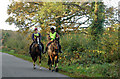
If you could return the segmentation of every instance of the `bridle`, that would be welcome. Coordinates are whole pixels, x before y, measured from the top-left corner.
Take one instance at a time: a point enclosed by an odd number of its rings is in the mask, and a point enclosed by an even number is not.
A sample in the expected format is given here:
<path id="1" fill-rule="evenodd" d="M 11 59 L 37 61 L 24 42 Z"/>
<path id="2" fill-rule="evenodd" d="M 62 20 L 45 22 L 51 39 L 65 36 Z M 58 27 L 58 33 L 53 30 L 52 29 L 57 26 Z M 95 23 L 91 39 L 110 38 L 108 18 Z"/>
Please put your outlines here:
<path id="1" fill-rule="evenodd" d="M 40 43 L 40 37 L 36 36 L 35 43 L 39 45 Z"/>

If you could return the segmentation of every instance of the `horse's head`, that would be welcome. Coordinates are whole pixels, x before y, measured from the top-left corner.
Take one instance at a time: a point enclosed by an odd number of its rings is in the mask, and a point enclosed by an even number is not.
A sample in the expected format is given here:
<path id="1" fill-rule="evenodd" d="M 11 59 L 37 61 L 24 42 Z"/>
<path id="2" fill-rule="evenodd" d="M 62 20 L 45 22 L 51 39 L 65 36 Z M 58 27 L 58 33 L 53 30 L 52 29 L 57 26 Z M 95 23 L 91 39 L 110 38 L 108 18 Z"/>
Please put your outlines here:
<path id="1" fill-rule="evenodd" d="M 53 39 L 53 43 L 54 51 L 58 53 L 59 52 L 58 48 L 59 50 L 58 45 L 58 40 L 57 37 L 54 41 Z"/>
<path id="2" fill-rule="evenodd" d="M 39 44 L 40 42 L 40 37 L 36 36 L 35 35 L 36 39 L 35 37 L 35 43 Z"/>
<path id="3" fill-rule="evenodd" d="M 31 49 L 32 52 L 35 53 L 33 52 L 38 52 L 39 51 L 38 46 L 40 46 L 36 43 L 34 43 Z"/>
<path id="4" fill-rule="evenodd" d="M 34 46 L 33 44 L 32 51 L 37 52 L 39 52 L 39 47 L 40 41 L 40 37 L 37 37 L 36 35 Z"/>

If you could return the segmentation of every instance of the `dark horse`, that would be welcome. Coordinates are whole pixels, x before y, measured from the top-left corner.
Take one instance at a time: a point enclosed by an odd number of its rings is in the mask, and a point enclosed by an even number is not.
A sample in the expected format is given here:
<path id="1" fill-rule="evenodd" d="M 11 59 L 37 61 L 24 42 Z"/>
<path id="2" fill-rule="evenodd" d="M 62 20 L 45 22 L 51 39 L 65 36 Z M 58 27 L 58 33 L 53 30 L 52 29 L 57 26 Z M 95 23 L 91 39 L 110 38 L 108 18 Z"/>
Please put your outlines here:
<path id="1" fill-rule="evenodd" d="M 37 57 L 39 57 L 39 66 L 41 66 L 41 53 L 42 47 L 40 41 L 40 37 L 36 37 L 36 38 L 32 46 L 31 47 L 31 53 L 30 54 L 32 58 L 33 62 L 33 67 L 35 70 L 35 62 L 37 61 Z M 41 67 L 40 68 L 41 70 Z"/>
<path id="2" fill-rule="evenodd" d="M 51 70 L 51 66 L 53 68 L 52 71 L 54 71 L 54 69 L 57 73 L 58 69 L 58 52 L 59 52 L 58 48 L 59 50 L 58 45 L 58 40 L 56 38 L 55 41 L 54 39 L 48 47 L 48 62 L 49 70 Z M 54 67 L 54 63 L 55 61 L 55 65 Z"/>

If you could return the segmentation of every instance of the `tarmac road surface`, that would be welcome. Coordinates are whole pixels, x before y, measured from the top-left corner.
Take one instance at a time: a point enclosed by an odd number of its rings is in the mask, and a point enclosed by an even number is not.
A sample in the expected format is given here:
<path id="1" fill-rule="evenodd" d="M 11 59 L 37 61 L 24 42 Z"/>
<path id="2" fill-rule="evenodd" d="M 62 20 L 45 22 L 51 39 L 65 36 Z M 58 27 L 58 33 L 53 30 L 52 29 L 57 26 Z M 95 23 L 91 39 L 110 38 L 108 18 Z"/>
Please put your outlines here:
<path id="1" fill-rule="evenodd" d="M 37 67 L 36 65 L 36 69 L 33 69 L 33 65 L 32 62 L 26 61 L 22 59 L 16 57 L 5 53 L 2 53 L 2 77 L 69 77 L 62 74 L 56 72 L 52 72 L 47 69 L 43 67 L 41 68 L 43 69 L 39 69 L 38 65 Z M 0 53 L 1 55 L 1 51 Z"/>

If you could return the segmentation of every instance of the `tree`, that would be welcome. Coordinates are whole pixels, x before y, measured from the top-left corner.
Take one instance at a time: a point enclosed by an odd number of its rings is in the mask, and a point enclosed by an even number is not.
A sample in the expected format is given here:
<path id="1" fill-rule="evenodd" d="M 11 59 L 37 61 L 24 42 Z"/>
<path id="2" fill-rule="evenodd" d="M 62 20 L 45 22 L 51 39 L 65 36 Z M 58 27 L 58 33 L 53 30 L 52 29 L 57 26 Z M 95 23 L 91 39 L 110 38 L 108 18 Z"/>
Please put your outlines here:
<path id="1" fill-rule="evenodd" d="M 11 24 L 13 23 L 22 30 L 25 30 L 29 28 L 38 23 L 39 23 L 41 28 L 44 29 L 46 29 L 51 22 L 51 25 L 55 25 L 58 31 L 62 30 L 61 29 L 61 24 L 70 23 L 76 23 L 74 22 L 70 22 L 67 20 L 71 20 L 73 17 L 78 16 L 86 15 L 87 14 L 86 12 L 88 11 L 83 11 L 81 10 L 85 10 L 86 7 L 81 7 L 81 6 L 89 4 L 87 3 L 73 3 L 75 2 L 71 3 L 54 3 L 38 2 L 40 3 L 32 2 L 15 2 L 13 1 L 8 7 L 8 15 L 10 15 L 10 16 L 6 21 L 7 23 L 8 21 L 10 25 Z M 83 23 L 79 23 L 80 25 Z M 78 18 L 76 21 L 79 20 Z"/>
<path id="2" fill-rule="evenodd" d="M 116 22 L 115 18 L 114 20 L 113 17 L 114 13 L 113 8 L 106 8 L 106 6 L 102 3 L 104 2 L 97 2 L 96 4 L 98 5 L 96 9 L 97 9 L 95 12 L 95 2 L 91 3 L 87 2 L 15 2 L 13 1 L 8 7 L 8 12 L 9 18 L 5 21 L 8 22 L 10 23 L 8 24 L 13 24 L 13 23 L 20 29 L 18 30 L 25 31 L 29 31 L 29 28 L 33 26 L 39 26 L 42 30 L 46 31 L 45 32 L 49 30 L 49 26 L 53 26 L 52 25 L 56 27 L 56 31 L 59 33 L 61 33 L 61 29 L 64 29 L 65 32 L 68 29 L 73 29 L 73 31 L 79 31 L 80 26 L 83 24 L 88 24 L 90 25 L 92 30 L 94 30 L 95 31 L 91 31 L 91 34 L 101 33 L 103 29 L 103 24 L 105 25 L 109 24 L 113 23 L 112 24 Z M 83 21 L 79 21 L 84 18 L 85 16 L 86 18 L 87 19 Z M 97 16 L 97 20 L 95 21 L 94 15 Z M 112 19 L 111 21 L 109 17 L 113 18 Z M 98 24 L 100 25 L 97 25 Z"/>
<path id="3" fill-rule="evenodd" d="M 91 35 L 93 35 L 98 38 L 97 36 L 102 34 L 104 32 L 104 28 L 105 14 L 105 7 L 103 3 L 104 2 L 93 2 L 92 5 L 94 6 L 93 9 L 93 16 L 94 14 L 91 26 Z"/>

